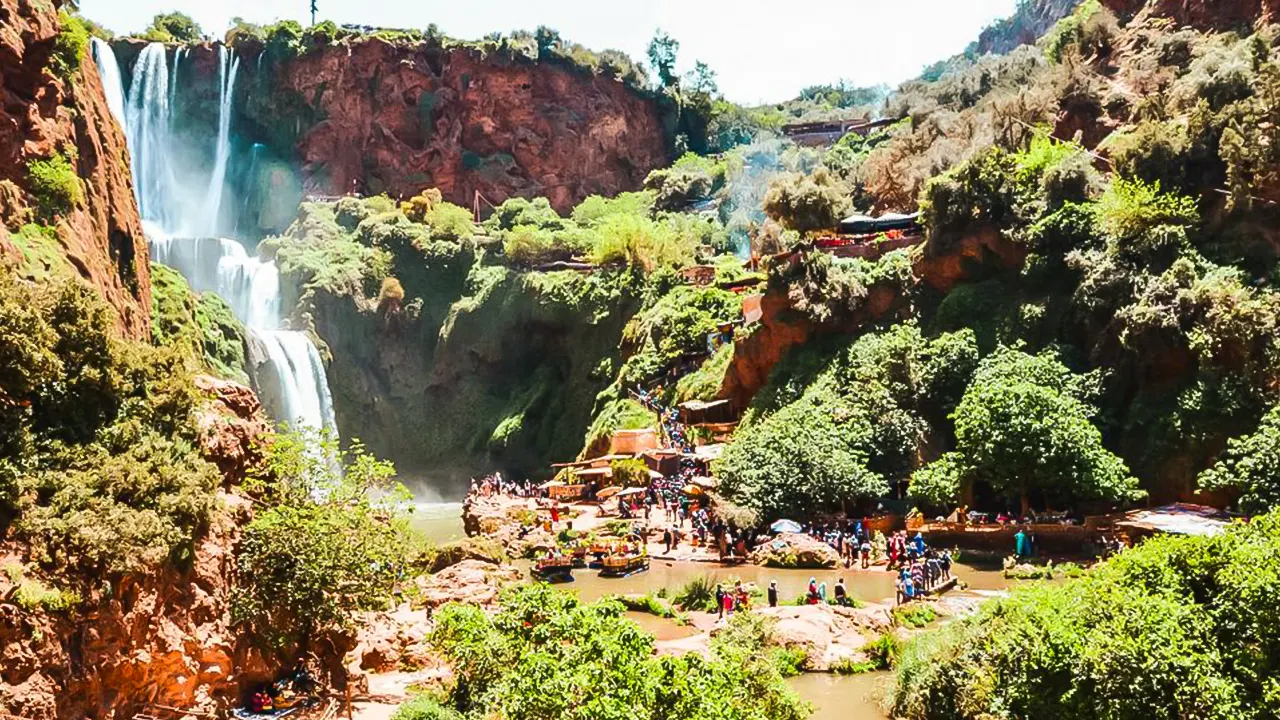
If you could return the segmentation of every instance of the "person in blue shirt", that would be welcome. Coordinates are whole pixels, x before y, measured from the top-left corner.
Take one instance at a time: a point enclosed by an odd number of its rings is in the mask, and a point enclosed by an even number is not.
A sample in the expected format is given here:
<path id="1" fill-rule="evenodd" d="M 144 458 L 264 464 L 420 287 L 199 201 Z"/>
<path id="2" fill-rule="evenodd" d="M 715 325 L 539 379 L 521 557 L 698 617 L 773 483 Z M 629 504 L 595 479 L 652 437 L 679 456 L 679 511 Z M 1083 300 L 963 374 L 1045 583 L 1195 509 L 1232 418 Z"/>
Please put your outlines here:
<path id="1" fill-rule="evenodd" d="M 1027 545 L 1027 536 L 1024 529 L 1019 529 L 1015 536 L 1015 553 L 1018 558 L 1026 557 L 1029 555 Z"/>

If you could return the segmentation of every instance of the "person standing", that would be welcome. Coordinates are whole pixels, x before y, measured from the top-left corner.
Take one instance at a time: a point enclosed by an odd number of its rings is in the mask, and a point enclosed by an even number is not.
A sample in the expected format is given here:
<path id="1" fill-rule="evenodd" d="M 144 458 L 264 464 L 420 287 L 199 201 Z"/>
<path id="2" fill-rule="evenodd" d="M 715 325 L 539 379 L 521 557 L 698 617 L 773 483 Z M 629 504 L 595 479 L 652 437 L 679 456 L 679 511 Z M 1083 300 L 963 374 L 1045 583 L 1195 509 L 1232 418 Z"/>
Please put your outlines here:
<path id="1" fill-rule="evenodd" d="M 1027 548 L 1027 535 L 1024 529 L 1020 528 L 1018 532 L 1015 535 L 1015 554 L 1018 559 L 1022 559 L 1028 555 Z"/>
<path id="2" fill-rule="evenodd" d="M 847 591 L 842 578 L 839 578 L 834 588 L 834 596 L 837 605 L 844 606 L 848 605 Z"/>
<path id="3" fill-rule="evenodd" d="M 772 608 L 777 607 L 778 601 L 778 592 L 776 584 L 776 581 L 771 581 L 767 593 L 768 605 Z"/>
<path id="4" fill-rule="evenodd" d="M 715 595 L 716 604 L 718 612 L 718 619 L 723 619 L 725 612 L 725 602 L 726 594 L 721 584 L 717 584 Z"/>

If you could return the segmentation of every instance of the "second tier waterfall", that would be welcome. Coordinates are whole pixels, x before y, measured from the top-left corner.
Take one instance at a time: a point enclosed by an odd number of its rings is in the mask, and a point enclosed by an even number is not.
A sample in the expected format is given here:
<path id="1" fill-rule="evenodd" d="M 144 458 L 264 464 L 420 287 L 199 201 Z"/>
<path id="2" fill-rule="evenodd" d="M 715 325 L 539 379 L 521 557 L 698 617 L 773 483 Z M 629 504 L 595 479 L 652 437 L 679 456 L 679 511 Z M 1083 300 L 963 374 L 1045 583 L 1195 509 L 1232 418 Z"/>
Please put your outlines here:
<path id="1" fill-rule="evenodd" d="M 179 68 L 184 50 L 175 51 L 170 65 L 169 51 L 159 42 L 143 47 L 133 65 L 127 93 L 122 84 L 123 73 L 109 44 L 94 40 L 93 51 L 113 113 L 123 125 L 131 155 L 136 194 L 153 260 L 178 270 L 196 292 L 215 292 L 227 301 L 265 357 L 267 367 L 255 376 L 257 388 L 276 418 L 297 427 L 337 431 L 325 370 L 315 345 L 305 333 L 284 328 L 279 274 L 273 262 L 258 259 L 237 239 L 220 237 L 225 182 L 232 159 L 232 111 L 239 60 L 230 48 L 218 46 L 218 116 L 211 154 L 196 160 L 180 134 L 185 120 L 175 114 L 181 94 Z"/>

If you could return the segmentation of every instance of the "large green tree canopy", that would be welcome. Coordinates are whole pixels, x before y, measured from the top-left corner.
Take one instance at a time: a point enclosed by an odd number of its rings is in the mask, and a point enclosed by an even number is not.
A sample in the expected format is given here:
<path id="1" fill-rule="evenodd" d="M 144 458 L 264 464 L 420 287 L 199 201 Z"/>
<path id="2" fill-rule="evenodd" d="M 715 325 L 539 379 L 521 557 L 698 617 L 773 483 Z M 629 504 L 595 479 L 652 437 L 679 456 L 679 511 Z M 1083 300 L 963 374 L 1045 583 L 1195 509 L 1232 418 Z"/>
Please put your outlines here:
<path id="1" fill-rule="evenodd" d="M 613 599 L 585 605 L 572 596 L 543 585 L 524 585 L 505 592 L 498 613 L 491 615 L 474 606 L 448 605 L 439 612 L 432 640 L 453 666 L 457 677 L 450 703 L 467 718 L 493 720 L 802 720 L 808 716 L 807 708 L 786 686 L 774 661 L 764 652 L 761 634 L 742 631 L 739 626 L 759 620 L 743 613 L 723 635 L 733 640 L 713 640 L 710 656 L 655 657 L 652 638 L 623 616 L 625 606 Z"/>
<path id="2" fill-rule="evenodd" d="M 1049 503 L 1067 503 L 1083 500 L 1134 500 L 1141 494 L 1123 461 L 1103 446 L 1101 433 L 1091 421 L 1096 409 L 1088 402 L 1093 376 L 1072 374 L 1050 350 L 1037 355 L 1002 347 L 982 362 L 954 414 L 956 450 L 914 474 L 910 493 L 939 504 L 956 501 L 966 483 L 981 481 L 1006 498 L 1021 500 L 1025 511 L 1033 495 Z"/>

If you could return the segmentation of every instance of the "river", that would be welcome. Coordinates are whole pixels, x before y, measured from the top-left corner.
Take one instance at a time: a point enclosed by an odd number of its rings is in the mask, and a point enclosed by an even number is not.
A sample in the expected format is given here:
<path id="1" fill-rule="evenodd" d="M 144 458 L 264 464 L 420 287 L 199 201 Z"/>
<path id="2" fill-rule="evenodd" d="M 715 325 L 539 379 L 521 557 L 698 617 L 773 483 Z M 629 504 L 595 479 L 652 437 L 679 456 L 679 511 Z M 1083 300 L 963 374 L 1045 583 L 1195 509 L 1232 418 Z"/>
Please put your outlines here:
<path id="1" fill-rule="evenodd" d="M 709 563 L 655 561 L 648 572 L 619 579 L 600 578 L 593 569 L 576 571 L 574 583 L 558 586 L 589 602 L 611 595 L 649 593 L 665 587 L 672 594 L 690 580 L 704 575 L 727 584 L 739 581 L 765 587 L 772 581 L 778 583 L 780 599 L 792 600 L 805 591 L 810 578 L 827 583 L 829 592 L 833 592 L 836 581 L 843 578 L 851 596 L 873 602 L 891 598 L 894 593 L 893 573 L 882 570 L 804 570 L 767 568 L 751 565 L 724 567 Z M 850 676 L 819 673 L 807 673 L 788 679 L 788 684 L 803 698 L 814 706 L 813 720 L 885 720 L 879 701 L 892 677 L 889 672 L 877 672 Z M 465 538 L 461 517 L 461 502 L 420 502 L 414 504 L 413 526 L 432 542 L 442 543 Z M 993 591 L 1006 589 L 1010 584 L 996 562 L 970 565 L 960 562 L 954 566 L 955 574 L 973 590 Z M 628 612 L 626 616 L 659 641 L 679 640 L 697 633 L 696 629 L 645 613 Z M 527 573 L 531 563 L 518 560 L 517 565 Z"/>

